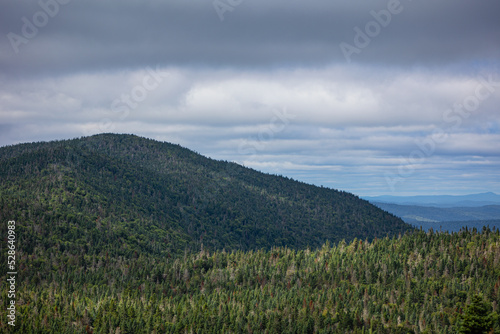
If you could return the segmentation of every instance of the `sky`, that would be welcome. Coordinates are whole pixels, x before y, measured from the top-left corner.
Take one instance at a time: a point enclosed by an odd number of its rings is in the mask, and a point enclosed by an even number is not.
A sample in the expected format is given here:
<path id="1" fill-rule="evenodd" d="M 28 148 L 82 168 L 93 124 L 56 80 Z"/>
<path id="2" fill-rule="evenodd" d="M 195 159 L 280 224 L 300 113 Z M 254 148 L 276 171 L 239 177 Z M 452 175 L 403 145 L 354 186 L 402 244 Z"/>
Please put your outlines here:
<path id="1" fill-rule="evenodd" d="M 76 138 L 101 133 L 128 133 L 178 144 L 210 157 L 239 163 L 264 172 L 283 175 L 309 183 L 351 192 L 360 196 L 446 194 L 456 195 L 491 191 L 500 192 L 500 1 L 444 0 L 440 1 L 382 0 L 365 1 L 327 0 L 168 0 L 87 0 L 5 0 L 0 2 L 0 146 L 29 142 Z"/>

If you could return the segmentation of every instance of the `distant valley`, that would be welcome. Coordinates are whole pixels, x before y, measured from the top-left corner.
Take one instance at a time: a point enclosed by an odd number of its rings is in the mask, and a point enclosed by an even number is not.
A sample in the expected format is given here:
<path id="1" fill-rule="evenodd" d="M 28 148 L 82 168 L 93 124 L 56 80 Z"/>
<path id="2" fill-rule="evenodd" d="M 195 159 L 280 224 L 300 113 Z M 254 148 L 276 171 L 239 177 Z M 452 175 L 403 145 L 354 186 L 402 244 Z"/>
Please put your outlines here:
<path id="1" fill-rule="evenodd" d="M 480 229 L 484 226 L 495 227 L 500 227 L 500 195 L 489 193 L 474 194 L 461 196 L 416 196 L 406 197 L 390 196 L 364 197 L 375 205 L 403 219 L 404 221 L 417 227 L 421 227 L 426 230 L 432 228 L 435 230 L 457 231 L 464 227 L 475 228 Z"/>
<path id="2" fill-rule="evenodd" d="M 398 196 L 385 195 L 379 196 L 364 196 L 363 198 L 371 202 L 396 204 L 403 205 L 412 205 L 432 207 L 439 207 L 443 208 L 450 207 L 477 207 L 489 205 L 500 205 L 500 195 L 490 192 L 482 193 L 466 195 L 444 195 Z"/>

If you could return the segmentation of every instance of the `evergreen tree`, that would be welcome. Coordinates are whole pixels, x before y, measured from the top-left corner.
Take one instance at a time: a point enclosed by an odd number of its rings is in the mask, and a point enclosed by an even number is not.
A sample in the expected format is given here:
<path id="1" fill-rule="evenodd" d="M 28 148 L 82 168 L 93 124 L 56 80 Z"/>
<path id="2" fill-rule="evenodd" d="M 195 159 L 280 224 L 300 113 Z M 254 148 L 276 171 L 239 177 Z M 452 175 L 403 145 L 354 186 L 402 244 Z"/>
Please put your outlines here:
<path id="1" fill-rule="evenodd" d="M 471 304 L 467 306 L 466 310 L 462 316 L 462 321 L 461 325 L 459 329 L 459 333 L 468 334 L 479 334 L 488 333 L 492 329 L 495 316 L 495 314 L 489 312 L 487 306 L 480 295 L 474 295 L 472 298 Z"/>

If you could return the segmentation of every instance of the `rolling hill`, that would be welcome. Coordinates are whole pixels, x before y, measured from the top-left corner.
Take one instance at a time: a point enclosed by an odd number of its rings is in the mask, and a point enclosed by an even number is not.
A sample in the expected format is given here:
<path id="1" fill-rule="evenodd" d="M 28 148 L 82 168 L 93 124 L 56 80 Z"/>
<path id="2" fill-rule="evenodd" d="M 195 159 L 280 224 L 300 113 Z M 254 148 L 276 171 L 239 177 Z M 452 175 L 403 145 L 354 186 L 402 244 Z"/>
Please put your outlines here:
<path id="1" fill-rule="evenodd" d="M 22 144 L 0 148 L 0 220 L 17 220 L 20 239 L 28 255 L 40 249 L 73 253 L 98 254 L 104 252 L 111 255 L 136 256 L 141 253 L 175 256 L 187 250 L 212 249 L 243 250 L 284 246 L 293 248 L 318 247 L 326 241 L 337 242 L 343 239 L 370 239 L 409 231 L 411 227 L 398 218 L 349 193 L 305 184 L 285 177 L 265 174 L 233 163 L 210 159 L 180 146 L 129 135 L 104 134 L 70 140 Z"/>
<path id="2" fill-rule="evenodd" d="M 367 196 L 363 198 L 373 203 L 385 203 L 403 205 L 410 205 L 428 207 L 439 207 L 443 208 L 464 207 L 478 207 L 492 205 L 500 205 L 500 195 L 490 192 L 465 195 L 431 195 L 409 196 L 396 196 L 386 195 L 370 197 Z"/>
<path id="3" fill-rule="evenodd" d="M 231 163 L 209 159 L 182 147 L 129 135 L 98 135 L 72 140 L 26 144 L 0 148 L 0 217 L 2 221 L 15 220 L 15 275 L 7 272 L 7 265 L 0 267 L 0 296 L 5 303 L 0 312 L 0 319 L 8 319 L 7 300 L 15 301 L 16 327 L 0 320 L 0 333 L 357 333 L 392 333 L 455 332 L 461 328 L 473 298 L 482 298 L 486 313 L 497 309 L 500 296 L 500 232 L 494 229 L 466 230 L 451 234 L 417 231 L 398 218 L 349 193 L 309 185 L 279 176 L 265 174 Z M 6 242 L 1 244 L 0 263 L 8 263 Z M 16 298 L 7 296 L 14 276 L 16 289 Z M 0 225 L 0 234 L 7 236 L 6 223 Z M 493 329 L 500 328 L 497 320 Z"/>
<path id="4" fill-rule="evenodd" d="M 475 228 L 480 230 L 485 226 L 500 228 L 500 195 L 490 192 L 465 195 L 444 195 L 410 196 L 388 196 L 388 195 L 363 198 L 384 210 L 402 218 L 404 221 L 417 227 L 422 227 L 425 231 L 430 229 L 454 232 L 466 227 L 470 229 Z"/>
<path id="5" fill-rule="evenodd" d="M 444 207 L 411 205 L 405 205 L 389 203 L 371 202 L 375 205 L 403 219 L 404 221 L 417 227 L 421 227 L 425 230 L 432 228 L 435 230 L 441 230 L 458 232 L 462 228 L 476 228 L 480 230 L 485 226 L 500 228 L 500 205 L 471 206 L 457 207 Z"/>
<path id="6" fill-rule="evenodd" d="M 444 208 L 409 205 L 403 205 L 384 203 L 379 203 L 373 202 L 379 207 L 400 217 L 407 222 L 418 222 L 422 221 L 433 222 L 456 221 L 499 220 L 500 218 L 500 205 L 490 205 L 479 207 L 460 207 Z"/>

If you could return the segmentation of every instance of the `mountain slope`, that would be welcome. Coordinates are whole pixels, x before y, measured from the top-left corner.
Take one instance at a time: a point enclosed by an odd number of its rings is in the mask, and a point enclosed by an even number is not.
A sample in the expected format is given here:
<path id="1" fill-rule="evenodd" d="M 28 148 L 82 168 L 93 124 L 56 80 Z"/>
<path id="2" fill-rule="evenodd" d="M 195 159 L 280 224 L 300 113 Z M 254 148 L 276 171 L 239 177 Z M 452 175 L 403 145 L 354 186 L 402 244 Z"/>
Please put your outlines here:
<path id="1" fill-rule="evenodd" d="M 398 218 L 349 193 L 309 185 L 283 177 L 264 174 L 232 163 L 212 160 L 179 146 L 129 135 L 104 134 L 79 139 L 18 145 L 0 148 L 0 220 L 17 220 L 20 234 L 27 254 L 36 251 L 36 247 L 53 248 L 60 251 L 100 253 L 104 251 L 126 256 L 140 252 L 159 254 L 180 254 L 187 248 L 198 249 L 203 246 L 214 249 L 251 249 L 276 246 L 301 247 L 317 247 L 327 240 L 335 242 L 344 239 L 379 237 L 406 231 L 411 228 Z"/>

